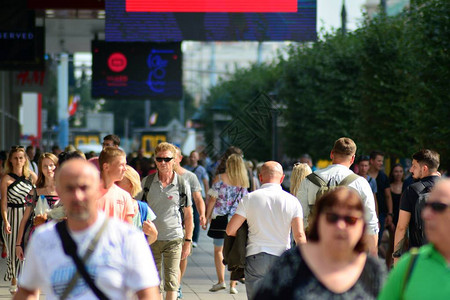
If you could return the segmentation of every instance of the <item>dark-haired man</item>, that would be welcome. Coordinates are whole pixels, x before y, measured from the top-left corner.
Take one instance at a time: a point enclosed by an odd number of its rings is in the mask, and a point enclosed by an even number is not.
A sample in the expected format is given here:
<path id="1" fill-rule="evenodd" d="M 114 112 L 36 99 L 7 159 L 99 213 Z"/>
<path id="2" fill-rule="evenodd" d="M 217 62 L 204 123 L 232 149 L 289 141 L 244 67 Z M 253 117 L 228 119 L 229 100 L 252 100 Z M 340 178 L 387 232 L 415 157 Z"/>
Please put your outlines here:
<path id="1" fill-rule="evenodd" d="M 355 174 L 348 168 L 353 164 L 357 147 L 355 143 L 351 138 L 343 137 L 335 141 L 334 147 L 331 151 L 330 156 L 333 164 L 326 168 L 315 171 L 314 173 L 330 186 L 336 186 L 340 184 L 352 174 Z M 378 231 L 378 219 L 376 214 L 374 198 L 371 187 L 365 178 L 358 176 L 347 185 L 353 188 L 359 193 L 365 208 L 365 220 L 367 224 L 367 229 L 366 233 L 369 252 L 374 255 L 377 255 Z M 321 188 L 306 177 L 302 182 L 299 191 L 299 199 L 303 209 L 304 217 L 305 221 L 316 203 L 317 193 Z M 304 224 L 306 228 L 307 223 Z"/>
<path id="2" fill-rule="evenodd" d="M 119 148 L 120 144 L 120 139 L 117 135 L 109 134 L 110 135 L 106 135 L 103 139 L 103 140 L 102 146 L 104 150 L 107 147 Z M 91 158 L 88 161 L 96 166 L 99 171 L 101 171 L 101 170 L 99 162 L 99 157 L 96 156 Z"/>
<path id="3" fill-rule="evenodd" d="M 385 227 L 393 227 L 393 207 L 391 194 L 390 189 L 390 183 L 387 175 L 383 171 L 384 153 L 377 151 L 372 151 L 370 154 L 370 167 L 368 173 L 369 176 L 376 180 L 377 187 L 376 198 L 378 206 L 378 216 L 380 224 L 379 240 L 380 242 Z"/>
<path id="4" fill-rule="evenodd" d="M 440 157 L 438 153 L 432 150 L 427 149 L 423 149 L 412 155 L 412 165 L 410 169 L 413 178 L 418 181 L 408 186 L 402 195 L 400 202 L 400 207 L 399 218 L 396 229 L 394 244 L 394 263 L 397 261 L 401 254 L 407 228 L 409 228 L 409 247 L 419 247 L 425 244 L 426 242 L 423 238 L 424 232 L 418 225 L 421 220 L 417 220 L 415 214 L 417 207 L 417 202 L 421 194 L 429 192 L 439 178 L 438 168 L 440 163 Z"/>

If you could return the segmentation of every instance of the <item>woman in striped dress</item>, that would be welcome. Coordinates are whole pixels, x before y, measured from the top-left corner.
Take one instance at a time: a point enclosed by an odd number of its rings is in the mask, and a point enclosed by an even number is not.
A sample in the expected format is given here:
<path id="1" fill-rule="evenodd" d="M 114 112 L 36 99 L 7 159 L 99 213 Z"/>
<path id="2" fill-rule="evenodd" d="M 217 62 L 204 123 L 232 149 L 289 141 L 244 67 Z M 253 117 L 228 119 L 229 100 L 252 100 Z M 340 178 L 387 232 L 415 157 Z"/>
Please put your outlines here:
<path id="1" fill-rule="evenodd" d="M 14 294 L 17 290 L 17 272 L 19 264 L 15 251 L 15 243 L 19 226 L 26 207 L 26 196 L 30 193 L 37 178 L 36 174 L 29 170 L 29 164 L 25 150 L 23 146 L 12 146 L 6 161 L 4 170 L 5 174 L 2 180 L 0 188 L 1 192 L 1 212 L 3 220 L 3 227 L 2 233 L 7 246 L 8 257 L 7 262 L 7 271 L 4 280 L 7 281 L 11 280 L 10 292 Z"/>

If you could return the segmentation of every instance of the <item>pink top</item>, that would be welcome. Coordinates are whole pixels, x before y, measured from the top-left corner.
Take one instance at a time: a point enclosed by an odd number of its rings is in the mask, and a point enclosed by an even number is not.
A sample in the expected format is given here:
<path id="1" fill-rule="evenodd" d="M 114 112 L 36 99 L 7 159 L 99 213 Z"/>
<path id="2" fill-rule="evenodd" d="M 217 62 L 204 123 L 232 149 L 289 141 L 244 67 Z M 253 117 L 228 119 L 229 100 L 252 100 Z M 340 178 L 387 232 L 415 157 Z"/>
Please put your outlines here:
<path id="1" fill-rule="evenodd" d="M 121 220 L 125 221 L 127 216 L 133 217 L 135 213 L 134 211 L 133 200 L 129 193 L 117 186 L 118 185 L 113 184 L 109 189 L 102 197 L 97 200 L 98 209 L 104 211 L 107 216 L 117 218 Z"/>

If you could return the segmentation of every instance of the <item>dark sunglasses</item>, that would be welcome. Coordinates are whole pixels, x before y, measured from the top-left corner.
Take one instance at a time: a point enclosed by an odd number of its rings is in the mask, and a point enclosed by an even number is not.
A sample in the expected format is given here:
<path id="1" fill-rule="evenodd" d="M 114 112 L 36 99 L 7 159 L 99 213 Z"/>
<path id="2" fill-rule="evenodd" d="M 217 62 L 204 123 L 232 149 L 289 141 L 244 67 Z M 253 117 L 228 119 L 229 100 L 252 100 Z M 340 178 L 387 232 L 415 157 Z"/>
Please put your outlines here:
<path id="1" fill-rule="evenodd" d="M 356 223 L 360 218 L 361 217 L 347 216 L 342 216 L 335 213 L 327 213 L 325 214 L 327 222 L 331 224 L 335 224 L 340 220 L 342 219 L 347 225 L 355 225 Z"/>
<path id="2" fill-rule="evenodd" d="M 173 158 L 174 157 L 156 157 L 156 161 L 158 162 L 162 162 L 163 161 L 167 163 L 171 161 Z"/>
<path id="3" fill-rule="evenodd" d="M 435 212 L 444 212 L 449 206 L 450 205 L 440 202 L 426 202 L 424 205 L 424 206 L 429 208 Z"/>

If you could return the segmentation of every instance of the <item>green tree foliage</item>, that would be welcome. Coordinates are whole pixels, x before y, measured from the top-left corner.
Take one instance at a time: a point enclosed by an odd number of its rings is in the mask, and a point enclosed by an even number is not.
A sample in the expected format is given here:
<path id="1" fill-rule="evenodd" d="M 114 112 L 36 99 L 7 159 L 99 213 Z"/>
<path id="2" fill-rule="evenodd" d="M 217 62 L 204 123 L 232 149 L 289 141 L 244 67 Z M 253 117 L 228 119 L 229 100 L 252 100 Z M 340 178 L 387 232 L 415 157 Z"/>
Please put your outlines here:
<path id="1" fill-rule="evenodd" d="M 248 124 L 251 126 L 245 126 L 246 122 L 250 122 L 251 116 L 255 111 L 249 108 L 261 92 L 269 93 L 276 90 L 279 79 L 280 68 L 273 64 L 255 64 L 247 69 L 241 69 L 237 71 L 227 80 L 220 80 L 219 84 L 211 89 L 205 105 L 203 109 L 203 120 L 206 131 L 206 137 L 208 141 L 212 141 L 215 135 L 219 134 L 225 148 L 229 143 L 244 149 L 246 158 L 252 158 L 260 160 L 271 158 L 271 144 L 272 134 L 271 127 L 272 118 L 266 116 L 262 118 L 264 120 L 263 129 L 259 128 L 253 124 Z M 225 123 L 223 127 L 215 128 L 219 125 L 213 121 L 215 111 L 230 116 L 234 120 L 230 124 L 233 128 L 232 132 L 228 132 L 224 131 Z M 232 136 L 234 132 L 242 138 L 239 143 L 232 143 Z M 215 149 L 221 151 L 225 149 Z"/>
<path id="2" fill-rule="evenodd" d="M 294 157 L 306 151 L 316 158 L 327 158 L 334 140 L 342 136 L 354 137 L 360 153 L 367 153 L 375 148 L 384 151 L 391 157 L 408 157 L 420 148 L 431 148 L 440 152 L 443 168 L 450 169 L 450 149 L 447 145 L 450 137 L 450 127 L 447 123 L 450 116 L 450 78 L 449 74 L 450 64 L 449 48 L 450 38 L 450 0 L 414 0 L 404 13 L 391 17 L 381 14 L 364 22 L 360 29 L 346 35 L 337 32 L 326 36 L 321 40 L 314 43 L 297 45 L 290 48 L 288 59 L 281 59 L 279 63 L 240 71 L 227 81 L 223 81 L 211 91 L 207 106 L 211 108 L 220 103 L 227 108 L 231 116 L 259 91 L 276 91 L 286 106 L 283 116 L 286 122 L 283 133 L 286 138 L 282 141 L 286 154 Z M 270 149 L 270 138 L 264 141 L 263 149 Z M 211 117 L 207 116 L 204 122 L 211 124 Z"/>

